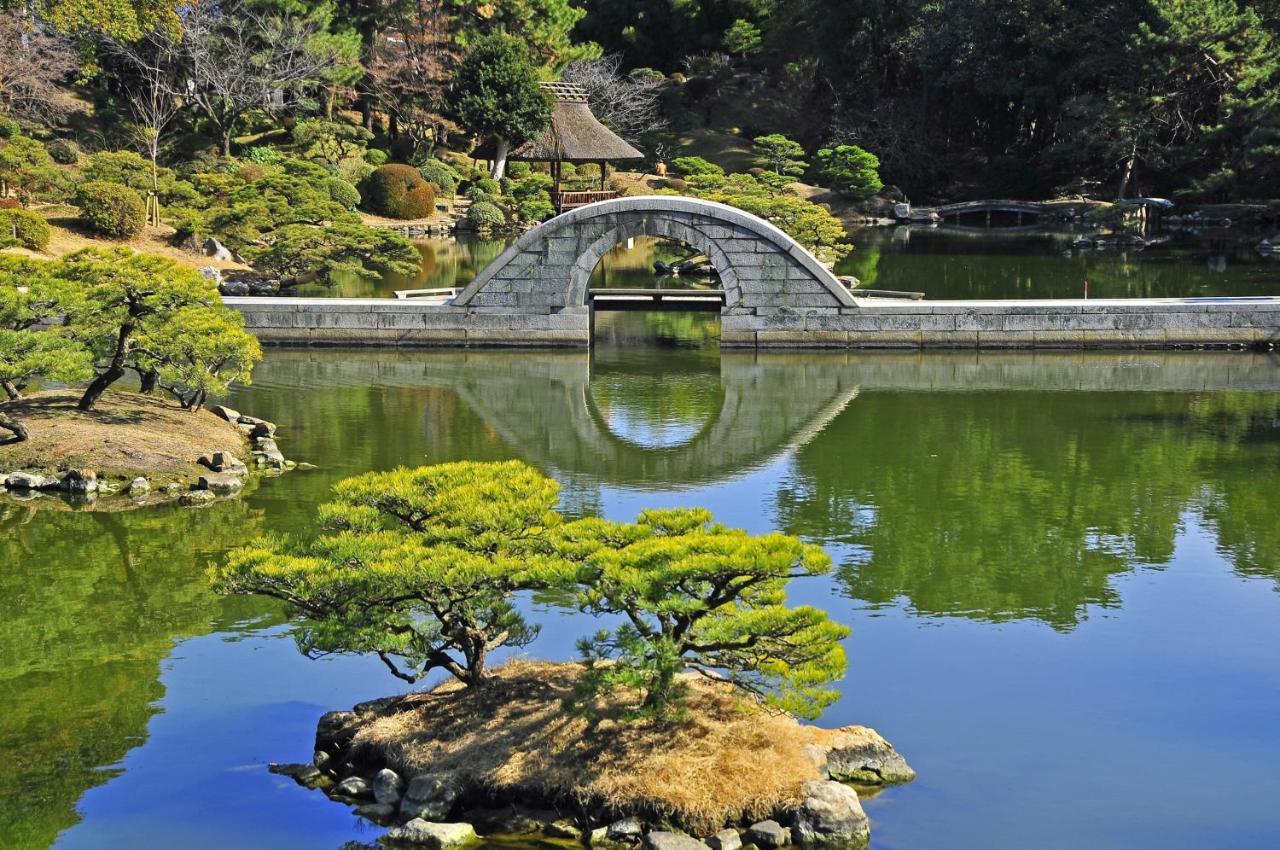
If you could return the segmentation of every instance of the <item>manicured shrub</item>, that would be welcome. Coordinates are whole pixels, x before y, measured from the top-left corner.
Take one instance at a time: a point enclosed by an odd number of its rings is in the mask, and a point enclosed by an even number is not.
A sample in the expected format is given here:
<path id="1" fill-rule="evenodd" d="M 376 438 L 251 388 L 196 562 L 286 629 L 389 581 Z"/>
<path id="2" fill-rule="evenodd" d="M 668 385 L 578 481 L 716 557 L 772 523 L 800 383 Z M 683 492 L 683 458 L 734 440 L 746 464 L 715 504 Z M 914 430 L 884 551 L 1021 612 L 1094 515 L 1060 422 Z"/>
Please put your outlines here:
<path id="1" fill-rule="evenodd" d="M 79 161 L 79 152 L 71 143 L 60 139 L 55 140 L 48 142 L 45 146 L 50 156 L 56 163 L 64 165 L 72 165 Z"/>
<path id="2" fill-rule="evenodd" d="M 501 195 L 510 195 L 515 185 L 515 181 L 509 177 L 505 176 L 499 179 L 499 190 Z"/>
<path id="3" fill-rule="evenodd" d="M 21 126 L 16 120 L 8 116 L 0 115 L 0 139 L 8 139 L 21 134 Z"/>
<path id="4" fill-rule="evenodd" d="M 473 201 L 488 200 L 492 200 L 496 195 L 496 193 L 491 193 L 477 185 L 473 184 L 469 186 L 464 194 L 466 198 Z"/>
<path id="5" fill-rule="evenodd" d="M 0 243 L 10 242 L 32 250 L 42 251 L 47 248 L 51 237 L 51 231 L 48 222 L 36 213 L 21 209 L 0 209 Z"/>
<path id="6" fill-rule="evenodd" d="M 137 192 L 123 185 L 98 181 L 91 181 L 81 185 L 76 191 L 75 202 L 80 209 L 80 220 L 93 231 L 114 238 L 129 238 L 141 232 L 145 224 L 146 212 L 144 201 Z"/>
<path id="7" fill-rule="evenodd" d="M 468 220 L 477 227 L 500 227 L 505 225 L 506 221 L 505 215 L 497 205 L 488 200 L 481 200 L 473 203 L 468 212 Z"/>
<path id="8" fill-rule="evenodd" d="M 14 198 L 0 198 L 0 209 L 21 209 L 22 206 L 21 202 Z"/>
<path id="9" fill-rule="evenodd" d="M 459 175 L 447 162 L 434 158 L 429 158 L 418 166 L 419 173 L 430 183 L 437 187 L 438 193 L 452 196 L 456 194 L 459 181 Z"/>
<path id="10" fill-rule="evenodd" d="M 435 190 L 414 167 L 401 164 L 389 164 L 378 167 L 366 180 L 361 192 L 367 207 L 375 213 L 398 219 L 414 219 L 428 217 L 435 212 Z"/>
<path id="11" fill-rule="evenodd" d="M 509 161 L 507 165 L 506 172 L 508 176 L 515 180 L 521 180 L 529 175 L 532 171 L 532 164 L 522 161 Z"/>
<path id="12" fill-rule="evenodd" d="M 476 188 L 488 195 L 497 196 L 501 194 L 501 187 L 497 180 L 493 179 L 487 176 L 477 177 L 470 182 L 468 189 Z"/>
<path id="13" fill-rule="evenodd" d="M 251 148 L 245 152 L 243 158 L 251 162 L 262 164 L 268 164 L 277 163 L 287 158 L 283 151 L 273 147 L 260 146 Z"/>
<path id="14" fill-rule="evenodd" d="M 671 164 L 676 173 L 683 177 L 688 177 L 696 175 L 724 175 L 725 171 L 722 167 L 697 156 L 676 157 Z"/>
<path id="15" fill-rule="evenodd" d="M 342 179 L 336 177 L 327 181 L 327 186 L 331 199 L 349 209 L 354 209 L 361 201 L 361 197 L 356 187 Z"/>
<path id="16" fill-rule="evenodd" d="M 389 157 L 386 151 L 375 148 L 370 148 L 364 151 L 364 160 L 375 167 L 385 165 L 388 161 Z"/>

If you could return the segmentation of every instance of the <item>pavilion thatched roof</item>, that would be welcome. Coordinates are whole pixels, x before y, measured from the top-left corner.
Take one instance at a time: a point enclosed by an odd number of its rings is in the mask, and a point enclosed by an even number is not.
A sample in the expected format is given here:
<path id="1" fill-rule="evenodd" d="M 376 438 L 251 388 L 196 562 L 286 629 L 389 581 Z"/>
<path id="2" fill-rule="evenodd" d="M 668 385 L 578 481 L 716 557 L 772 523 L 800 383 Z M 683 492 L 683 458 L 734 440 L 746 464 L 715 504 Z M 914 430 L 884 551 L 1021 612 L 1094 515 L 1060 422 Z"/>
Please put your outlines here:
<path id="1" fill-rule="evenodd" d="M 568 162 L 594 162 L 642 159 L 644 155 L 601 123 L 590 110 L 585 89 L 574 83 L 541 83 L 553 95 L 554 103 L 550 124 L 534 138 L 514 148 L 508 155 L 509 160 L 537 162 L 563 161 Z M 494 159 L 495 148 L 491 140 L 482 144 L 471 154 L 479 159 Z"/>

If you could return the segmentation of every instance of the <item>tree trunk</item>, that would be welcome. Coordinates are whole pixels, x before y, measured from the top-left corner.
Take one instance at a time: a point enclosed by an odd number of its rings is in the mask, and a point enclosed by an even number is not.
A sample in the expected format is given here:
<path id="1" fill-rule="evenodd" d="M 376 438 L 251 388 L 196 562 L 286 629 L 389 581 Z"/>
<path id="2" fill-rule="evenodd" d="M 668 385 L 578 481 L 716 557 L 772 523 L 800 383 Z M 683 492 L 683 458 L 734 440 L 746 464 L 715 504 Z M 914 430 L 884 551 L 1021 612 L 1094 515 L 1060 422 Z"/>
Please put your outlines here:
<path id="1" fill-rule="evenodd" d="M 90 411 L 108 387 L 125 375 L 126 362 L 130 339 L 134 329 L 134 323 L 131 321 L 123 323 L 118 334 L 116 347 L 111 360 L 106 369 L 95 378 L 86 389 L 77 406 L 81 411 Z"/>
<path id="2" fill-rule="evenodd" d="M 0 429 L 9 431 L 13 434 L 18 442 L 29 440 L 29 432 L 24 423 L 0 412 Z"/>
<path id="3" fill-rule="evenodd" d="M 9 400 L 17 400 L 21 398 L 21 394 L 17 386 L 12 381 L 4 381 L 0 383 L 0 388 L 2 388 L 6 394 Z"/>
<path id="4" fill-rule="evenodd" d="M 230 157 L 231 153 L 231 139 L 232 133 L 229 129 L 222 133 L 222 153 L 224 157 Z"/>
<path id="5" fill-rule="evenodd" d="M 1137 155 L 1137 144 L 1135 142 L 1126 163 L 1119 187 L 1116 196 L 1117 200 L 1123 200 L 1125 197 L 1132 179 L 1136 163 Z"/>
<path id="6" fill-rule="evenodd" d="M 510 142 L 502 138 L 497 138 L 495 146 L 495 156 L 491 176 L 495 180 L 500 180 L 505 174 L 507 159 L 510 149 Z"/>
<path id="7" fill-rule="evenodd" d="M 140 374 L 140 392 L 148 395 L 153 394 L 158 382 L 158 371 L 154 369 L 143 370 Z"/>

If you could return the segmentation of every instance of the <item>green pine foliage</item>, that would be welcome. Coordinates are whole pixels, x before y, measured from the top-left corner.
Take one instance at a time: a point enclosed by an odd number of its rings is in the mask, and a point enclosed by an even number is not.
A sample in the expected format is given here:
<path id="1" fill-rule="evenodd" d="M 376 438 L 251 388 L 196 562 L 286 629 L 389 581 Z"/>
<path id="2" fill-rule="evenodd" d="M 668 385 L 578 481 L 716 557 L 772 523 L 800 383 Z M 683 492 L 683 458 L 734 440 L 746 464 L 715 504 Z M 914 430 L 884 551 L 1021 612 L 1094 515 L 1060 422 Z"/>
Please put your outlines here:
<path id="1" fill-rule="evenodd" d="M 16 398 L 25 382 L 37 378 L 69 383 L 90 380 L 79 406 L 91 411 L 103 392 L 130 371 L 152 375 L 188 409 L 200 408 L 210 396 L 225 394 L 235 382 L 248 382 L 253 367 L 262 357 L 257 339 L 243 329 L 243 316 L 220 303 L 215 286 L 195 272 L 165 259 L 120 248 L 112 250 L 83 250 L 56 261 L 25 260 L 0 255 L 0 382 L 9 398 Z"/>
<path id="2" fill-rule="evenodd" d="M 319 509 L 320 536 L 306 542 L 270 537 L 258 545 L 236 550 L 212 573 L 215 585 L 221 592 L 259 594 L 281 599 L 306 624 L 295 633 L 301 650 L 313 657 L 334 653 L 375 653 L 395 676 L 414 683 L 436 670 L 444 670 L 469 686 L 483 682 L 490 654 L 500 648 L 527 645 L 537 633 L 512 604 L 511 595 L 519 590 L 563 584 L 573 565 L 541 551 L 550 530 L 562 520 L 555 511 L 558 486 L 520 461 L 492 464 L 465 462 L 360 475 L 338 483 L 333 499 Z"/>
<path id="3" fill-rule="evenodd" d="M 884 187 L 879 175 L 879 159 L 873 154 L 855 145 L 839 145 L 820 149 L 816 154 L 818 176 L 840 194 L 855 200 L 865 200 L 873 196 Z"/>
<path id="4" fill-rule="evenodd" d="M 474 226 L 481 229 L 503 227 L 506 223 L 506 218 L 503 212 L 492 200 L 474 200 L 467 212 L 467 220 Z"/>
<path id="5" fill-rule="evenodd" d="M 551 103 L 547 94 L 538 84 L 538 72 L 526 46 L 510 36 L 496 33 L 478 38 L 471 46 L 454 76 L 447 96 L 446 107 L 455 120 L 479 136 L 494 140 L 499 149 L 499 162 L 493 176 L 500 176 L 508 148 L 530 138 L 547 126 L 551 113 Z"/>
<path id="6" fill-rule="evenodd" d="M 66 196 L 68 183 L 43 144 L 35 139 L 15 134 L 0 145 L 0 194 L 14 193 L 25 207 L 34 200 L 51 201 L 60 200 Z"/>
<path id="7" fill-rule="evenodd" d="M 558 511 L 558 484 L 519 461 L 496 463 L 465 462 L 360 475 L 337 484 L 333 499 L 318 510 L 319 536 L 309 540 L 271 538 L 233 552 L 211 572 L 216 589 L 225 593 L 264 595 L 280 599 L 305 623 L 294 633 L 303 652 L 312 657 L 336 653 L 376 654 L 398 678 L 414 683 L 441 669 L 471 687 L 485 682 L 490 654 L 501 647 L 526 645 L 538 631 L 511 603 L 517 592 L 549 591 L 591 613 L 621 615 L 624 625 L 581 642 L 587 674 L 572 703 L 575 710 L 593 713 L 599 696 L 609 692 L 615 704 L 634 703 L 634 713 L 658 715 L 679 711 L 684 673 L 718 675 L 779 708 L 812 718 L 836 697 L 829 685 L 845 672 L 841 642 L 849 632 L 814 607 L 786 605 L 785 586 L 790 579 L 827 573 L 832 565 L 820 548 L 781 534 L 758 536 L 716 525 L 705 510 L 645 511 L 634 524 L 590 518 L 567 522 Z"/>
<path id="8" fill-rule="evenodd" d="M 672 160 L 672 168 L 680 176 L 686 178 L 705 175 L 722 176 L 726 173 L 724 168 L 699 156 L 682 156 Z"/>
<path id="9" fill-rule="evenodd" d="M 753 148 L 758 166 L 783 175 L 794 177 L 802 176 L 809 166 L 808 162 L 804 160 L 805 152 L 803 146 L 782 134 L 775 133 L 756 137 L 753 141 Z"/>
<path id="10" fill-rule="evenodd" d="M 785 589 L 788 580 L 828 573 L 832 564 L 821 548 L 782 534 L 756 536 L 715 524 L 709 512 L 699 509 L 644 511 L 633 525 L 589 519 L 567 524 L 556 532 L 561 550 L 585 561 L 579 579 L 578 603 L 586 612 L 624 616 L 624 624 L 578 643 L 589 670 L 573 702 L 575 709 L 591 713 L 596 695 L 624 685 L 643 694 L 636 710 L 661 714 L 678 702 L 684 691 L 679 674 L 688 671 L 721 677 L 789 712 L 813 719 L 839 695 L 829 685 L 843 676 L 846 664 L 841 642 L 850 632 L 813 607 L 787 607 Z"/>

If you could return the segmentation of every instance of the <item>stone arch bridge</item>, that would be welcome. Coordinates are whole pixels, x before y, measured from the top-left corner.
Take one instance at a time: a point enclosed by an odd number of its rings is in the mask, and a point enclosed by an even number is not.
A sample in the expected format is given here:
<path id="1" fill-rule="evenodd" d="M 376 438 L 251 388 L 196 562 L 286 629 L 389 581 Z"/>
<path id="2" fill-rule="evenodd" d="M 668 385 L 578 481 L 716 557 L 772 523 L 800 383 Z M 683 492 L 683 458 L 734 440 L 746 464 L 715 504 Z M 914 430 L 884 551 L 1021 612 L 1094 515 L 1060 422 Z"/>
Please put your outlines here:
<path id="1" fill-rule="evenodd" d="M 678 196 L 625 197 L 580 207 L 553 218 L 527 232 L 478 275 L 451 303 L 475 311 L 523 310 L 532 313 L 584 313 L 590 305 L 589 279 L 601 258 L 618 245 L 640 235 L 675 238 L 708 255 L 719 273 L 724 295 L 724 315 L 747 315 L 785 308 L 822 309 L 837 313 L 840 309 L 857 307 L 847 288 L 790 236 L 761 218 L 723 204 Z"/>
<path id="2" fill-rule="evenodd" d="M 591 274 L 600 258 L 618 244 L 641 235 L 675 238 L 707 254 L 720 272 L 722 289 L 697 306 L 721 309 L 721 346 L 874 348 L 985 347 L 1071 348 L 1206 345 L 1268 345 L 1280 340 L 1280 298 L 1144 300 L 1140 299 L 944 302 L 854 299 L 849 290 L 807 250 L 768 221 L 726 205 L 676 195 L 618 198 L 580 207 L 555 217 L 523 234 L 462 291 L 448 301 L 318 298 L 225 298 L 225 302 L 245 313 L 246 327 L 266 343 L 347 345 L 588 347 L 592 340 Z M 927 290 L 927 280 L 912 286 Z"/>

